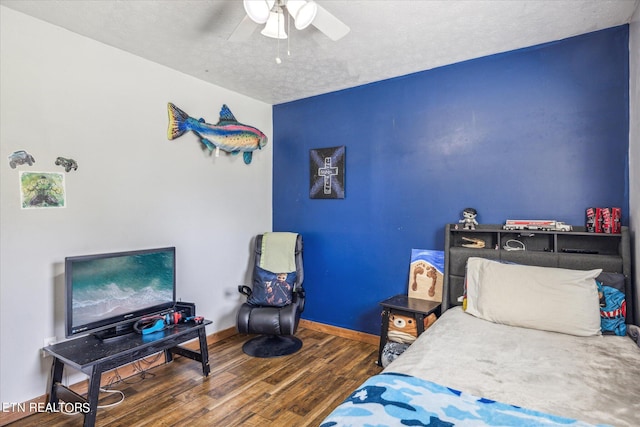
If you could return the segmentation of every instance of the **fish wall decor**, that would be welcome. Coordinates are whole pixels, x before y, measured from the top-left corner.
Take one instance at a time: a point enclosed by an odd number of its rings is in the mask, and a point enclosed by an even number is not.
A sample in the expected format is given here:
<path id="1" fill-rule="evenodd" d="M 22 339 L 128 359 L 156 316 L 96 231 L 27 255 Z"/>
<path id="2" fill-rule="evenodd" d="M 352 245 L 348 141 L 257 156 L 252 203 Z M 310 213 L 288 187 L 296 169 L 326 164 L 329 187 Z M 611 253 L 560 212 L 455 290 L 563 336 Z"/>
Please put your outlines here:
<path id="1" fill-rule="evenodd" d="M 211 151 L 216 150 L 216 157 L 220 150 L 236 155 L 242 151 L 244 164 L 251 164 L 252 154 L 256 149 L 262 149 L 267 143 L 268 137 L 257 128 L 238 122 L 226 104 L 222 106 L 218 123 L 214 125 L 206 123 L 202 118 L 198 120 L 190 116 L 172 103 L 168 103 L 169 124 L 168 129 L 168 140 L 174 140 L 190 130 L 197 135 L 201 143 Z"/>

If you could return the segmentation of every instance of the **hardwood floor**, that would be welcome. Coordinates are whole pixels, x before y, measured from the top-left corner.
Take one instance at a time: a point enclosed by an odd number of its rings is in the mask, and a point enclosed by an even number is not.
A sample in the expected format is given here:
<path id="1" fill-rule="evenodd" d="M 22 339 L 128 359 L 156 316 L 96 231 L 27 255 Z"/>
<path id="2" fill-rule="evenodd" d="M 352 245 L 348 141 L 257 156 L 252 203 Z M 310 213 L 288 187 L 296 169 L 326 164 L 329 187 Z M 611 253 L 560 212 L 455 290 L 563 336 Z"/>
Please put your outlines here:
<path id="1" fill-rule="evenodd" d="M 202 377 L 201 364 L 179 356 L 175 357 L 173 362 L 156 367 L 113 385 L 113 389 L 121 390 L 127 396 L 122 403 L 113 407 L 98 409 L 96 426 L 112 427 L 151 426 L 284 426 L 316 426 L 366 378 L 381 371 L 375 362 L 377 358 L 377 346 L 300 327 L 296 335 L 303 340 L 303 348 L 294 355 L 269 359 L 252 358 L 244 354 L 240 346 L 249 338 L 245 335 L 236 335 L 209 346 L 211 373 L 207 378 Z M 38 413 L 13 423 L 11 427 L 28 426 L 82 426 L 83 416 L 48 413 Z M 103 405 L 119 400 L 118 396 L 104 393 L 99 404 Z"/>

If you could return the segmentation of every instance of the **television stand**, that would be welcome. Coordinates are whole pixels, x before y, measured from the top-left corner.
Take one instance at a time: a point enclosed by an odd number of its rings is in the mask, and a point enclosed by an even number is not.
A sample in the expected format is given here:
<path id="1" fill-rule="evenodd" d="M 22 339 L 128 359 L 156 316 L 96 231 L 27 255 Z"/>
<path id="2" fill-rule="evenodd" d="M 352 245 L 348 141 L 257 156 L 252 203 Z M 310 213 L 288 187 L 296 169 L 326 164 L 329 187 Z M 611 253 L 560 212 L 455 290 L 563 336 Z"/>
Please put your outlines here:
<path id="1" fill-rule="evenodd" d="M 54 357 L 48 386 L 48 404 L 57 409 L 59 400 L 69 403 L 80 404 L 86 411 L 84 415 L 84 427 L 94 427 L 96 418 L 99 393 L 102 373 L 158 352 L 164 352 L 167 363 L 171 361 L 175 353 L 202 363 L 203 376 L 207 377 L 210 371 L 205 326 L 211 324 L 211 320 L 206 320 L 201 324 L 186 323 L 172 325 L 164 330 L 145 335 L 135 333 L 122 336 L 116 340 L 101 340 L 92 334 L 55 344 L 44 348 L 47 353 Z M 87 397 L 79 395 L 62 384 L 62 379 L 64 364 L 81 371 L 89 376 L 89 384 Z M 199 340 L 199 352 L 185 348 L 178 345 L 195 338 Z"/>

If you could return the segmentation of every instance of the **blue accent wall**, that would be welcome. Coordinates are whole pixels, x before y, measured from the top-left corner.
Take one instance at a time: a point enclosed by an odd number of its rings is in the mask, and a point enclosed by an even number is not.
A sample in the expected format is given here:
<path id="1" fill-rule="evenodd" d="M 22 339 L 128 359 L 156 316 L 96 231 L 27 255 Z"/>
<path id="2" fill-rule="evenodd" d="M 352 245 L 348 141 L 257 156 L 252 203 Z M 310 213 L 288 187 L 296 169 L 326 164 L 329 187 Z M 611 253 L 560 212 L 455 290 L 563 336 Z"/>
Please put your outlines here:
<path id="1" fill-rule="evenodd" d="M 555 219 L 576 225 L 584 225 L 584 209 L 590 206 L 618 206 L 623 208 L 623 224 L 628 225 L 629 191 L 628 173 L 629 95 L 628 30 L 626 25 L 533 47 L 486 57 L 306 99 L 274 106 L 273 177 L 273 231 L 298 231 L 304 236 L 305 286 L 308 298 L 303 317 L 310 320 L 374 334 L 380 333 L 380 300 L 407 291 L 411 248 L 444 249 L 444 224 L 459 221 L 463 208 L 476 207 L 480 223 L 502 223 L 507 219 Z M 346 198 L 337 200 L 321 200 L 309 198 L 309 149 L 346 145 Z"/>

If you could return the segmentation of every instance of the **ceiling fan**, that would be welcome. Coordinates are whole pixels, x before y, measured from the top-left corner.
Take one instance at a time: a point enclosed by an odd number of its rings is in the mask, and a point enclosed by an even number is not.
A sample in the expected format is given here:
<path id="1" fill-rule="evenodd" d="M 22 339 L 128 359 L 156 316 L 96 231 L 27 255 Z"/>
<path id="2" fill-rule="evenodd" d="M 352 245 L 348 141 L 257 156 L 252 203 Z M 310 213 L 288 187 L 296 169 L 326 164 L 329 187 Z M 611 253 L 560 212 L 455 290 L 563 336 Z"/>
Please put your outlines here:
<path id="1" fill-rule="evenodd" d="M 336 41 L 342 38 L 350 31 L 349 27 L 313 0 L 243 0 L 244 9 L 247 14 L 236 28 L 229 38 L 230 41 L 242 41 L 248 39 L 259 26 L 265 24 L 261 33 L 265 36 L 284 40 L 288 37 L 285 28 L 285 17 L 287 16 L 294 21 L 296 29 L 301 30 L 306 28 L 311 24 L 332 40 Z"/>

